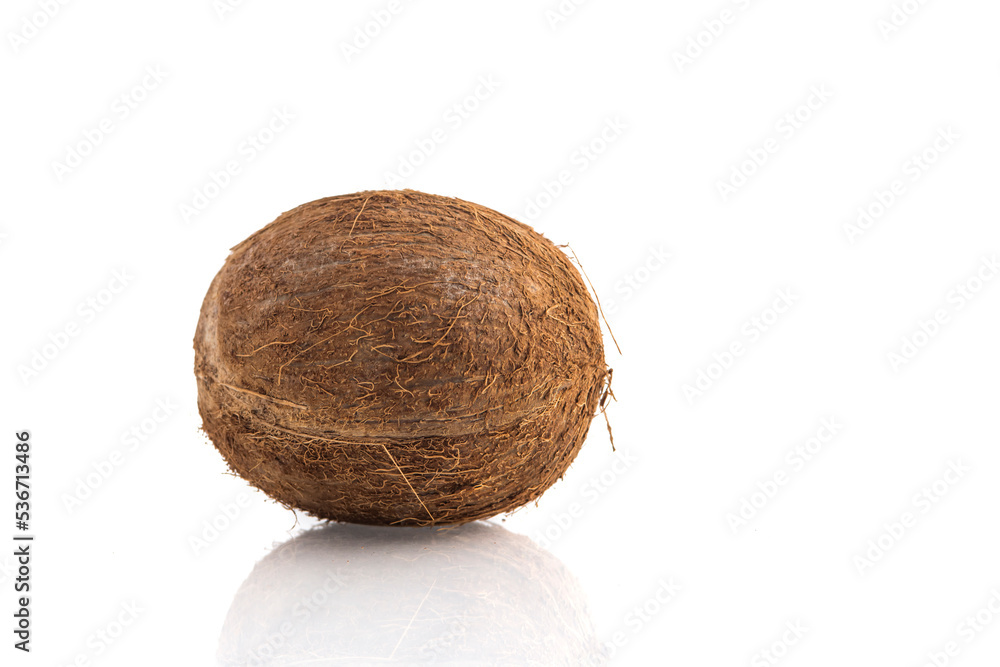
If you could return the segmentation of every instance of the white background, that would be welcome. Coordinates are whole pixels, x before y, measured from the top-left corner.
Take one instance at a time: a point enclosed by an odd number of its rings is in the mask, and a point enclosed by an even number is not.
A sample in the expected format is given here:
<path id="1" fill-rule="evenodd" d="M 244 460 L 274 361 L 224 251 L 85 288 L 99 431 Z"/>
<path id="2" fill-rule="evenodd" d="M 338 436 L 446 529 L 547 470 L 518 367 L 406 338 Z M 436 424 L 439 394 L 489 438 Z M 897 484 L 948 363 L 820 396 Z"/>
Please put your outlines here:
<path id="1" fill-rule="evenodd" d="M 984 262 L 1000 253 L 996 191 L 1000 106 L 997 2 L 902 2 L 909 15 L 888 0 L 827 3 L 766 0 L 666 3 L 592 0 L 555 21 L 556 2 L 404 2 L 358 53 L 344 51 L 389 2 L 245 1 L 226 12 L 210 0 L 159 3 L 6 1 L 3 10 L 0 238 L 4 356 L 0 536 L 13 534 L 14 431 L 32 430 L 33 504 L 32 654 L 12 650 L 13 548 L 1 550 L 3 664 L 212 665 L 232 599 L 259 559 L 312 523 L 277 506 L 233 476 L 199 429 L 191 343 L 202 296 L 231 247 L 288 208 L 324 196 L 383 188 L 404 160 L 421 163 L 399 186 L 476 201 L 529 223 L 556 243 L 571 243 L 593 282 L 623 353 L 606 341 L 618 401 L 610 408 L 618 459 L 600 417 L 573 468 L 538 502 L 501 523 L 525 568 L 571 573 L 580 590 L 565 602 L 592 626 L 590 640 L 615 643 L 612 662 L 637 665 L 852 665 L 995 664 L 1000 651 L 998 387 L 1000 286 Z M 424 595 L 451 575 L 431 564 L 411 585 L 380 586 L 378 569 L 359 567 L 338 596 L 398 602 L 400 618 L 369 617 L 372 652 L 359 664 L 384 664 L 402 640 L 418 643 Z M 523 618 L 543 618 L 543 596 L 527 584 L 519 619 L 486 619 L 516 644 Z M 461 596 L 448 611 L 458 623 L 434 655 L 440 662 L 477 640 L 463 625 Z M 827 419 L 843 426 L 806 461 L 795 454 Z M 501 564 L 455 552 L 454 562 L 492 577 Z M 275 134 L 264 133 L 276 110 L 295 116 Z M 231 160 L 240 170 L 220 189 L 210 185 Z M 768 310 L 783 289 L 794 304 L 776 317 Z M 315 649 L 314 660 L 337 654 L 335 641 Z M 857 225 L 859 207 L 876 213 L 865 228 Z M 328 558 L 346 567 L 349 554 L 340 549 Z"/>

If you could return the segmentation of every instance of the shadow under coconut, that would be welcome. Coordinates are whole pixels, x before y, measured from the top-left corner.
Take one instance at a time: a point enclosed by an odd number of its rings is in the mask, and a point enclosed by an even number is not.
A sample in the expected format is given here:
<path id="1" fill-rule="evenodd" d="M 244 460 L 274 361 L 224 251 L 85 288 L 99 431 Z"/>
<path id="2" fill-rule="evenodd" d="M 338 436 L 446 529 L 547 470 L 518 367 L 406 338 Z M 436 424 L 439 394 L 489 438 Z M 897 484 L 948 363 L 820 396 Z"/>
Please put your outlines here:
<path id="1" fill-rule="evenodd" d="M 229 666 L 420 664 L 497 665 L 603 665 L 607 662 L 577 581 L 560 561 L 529 539 L 491 523 L 478 522 L 444 530 L 436 528 L 395 528 L 334 524 L 312 529 L 278 546 L 256 566 L 236 594 L 223 627 L 218 654 L 220 663 Z"/>

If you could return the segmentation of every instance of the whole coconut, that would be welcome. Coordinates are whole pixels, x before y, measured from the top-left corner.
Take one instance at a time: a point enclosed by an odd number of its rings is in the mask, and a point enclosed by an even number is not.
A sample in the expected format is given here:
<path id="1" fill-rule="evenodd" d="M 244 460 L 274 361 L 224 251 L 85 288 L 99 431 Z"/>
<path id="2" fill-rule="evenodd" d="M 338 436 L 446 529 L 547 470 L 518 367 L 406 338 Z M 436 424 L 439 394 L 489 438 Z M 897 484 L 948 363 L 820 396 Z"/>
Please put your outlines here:
<path id="1" fill-rule="evenodd" d="M 556 246 L 524 224 L 470 202 L 411 191 L 374 191 L 317 200 L 290 210 L 234 248 L 212 283 L 203 304 L 194 340 L 202 427 L 236 473 L 281 503 L 330 520 L 382 525 L 420 525 L 461 523 L 496 515 L 536 499 L 565 472 L 579 450 L 604 394 L 607 375 L 597 309 L 576 269 Z"/>

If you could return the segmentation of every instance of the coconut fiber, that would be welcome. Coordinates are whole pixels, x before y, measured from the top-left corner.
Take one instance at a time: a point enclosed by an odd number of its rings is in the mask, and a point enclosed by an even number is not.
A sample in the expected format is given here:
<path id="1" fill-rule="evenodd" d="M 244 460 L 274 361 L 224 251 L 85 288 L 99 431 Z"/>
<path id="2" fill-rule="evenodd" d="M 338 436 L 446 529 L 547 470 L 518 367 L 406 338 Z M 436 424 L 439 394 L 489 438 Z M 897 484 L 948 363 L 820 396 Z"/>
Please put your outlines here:
<path id="1" fill-rule="evenodd" d="M 204 299 L 195 338 L 196 370 L 203 428 L 234 471 L 279 502 L 325 519 L 375 525 L 423 525 L 461 523 L 496 515 L 535 500 L 565 472 L 580 448 L 609 383 L 596 307 L 575 267 L 561 250 L 531 228 L 495 211 L 461 200 L 408 191 L 373 191 L 312 201 L 290 211 L 233 248 Z"/>

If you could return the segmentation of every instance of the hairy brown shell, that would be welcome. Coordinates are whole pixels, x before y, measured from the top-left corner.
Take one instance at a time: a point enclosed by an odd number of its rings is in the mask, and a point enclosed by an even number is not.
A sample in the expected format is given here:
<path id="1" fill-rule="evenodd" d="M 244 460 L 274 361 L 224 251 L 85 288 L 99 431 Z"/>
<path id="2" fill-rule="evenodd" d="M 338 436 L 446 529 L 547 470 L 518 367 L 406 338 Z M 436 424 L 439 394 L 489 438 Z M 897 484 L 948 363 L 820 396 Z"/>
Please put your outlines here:
<path id="1" fill-rule="evenodd" d="M 326 519 L 368 524 L 420 525 L 468 522 L 510 510 L 537 498 L 565 472 L 580 448 L 601 399 L 607 377 L 597 310 L 574 266 L 557 247 L 529 227 L 496 212 L 465 201 L 409 191 L 374 191 L 317 200 L 287 212 L 234 248 L 204 299 L 195 339 L 199 402 L 204 429 L 235 472 L 280 502 Z"/>

